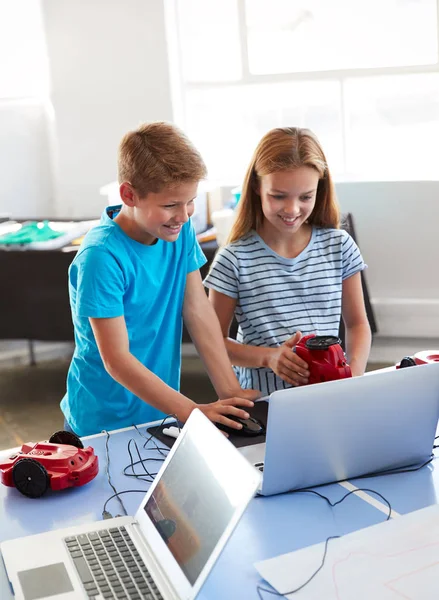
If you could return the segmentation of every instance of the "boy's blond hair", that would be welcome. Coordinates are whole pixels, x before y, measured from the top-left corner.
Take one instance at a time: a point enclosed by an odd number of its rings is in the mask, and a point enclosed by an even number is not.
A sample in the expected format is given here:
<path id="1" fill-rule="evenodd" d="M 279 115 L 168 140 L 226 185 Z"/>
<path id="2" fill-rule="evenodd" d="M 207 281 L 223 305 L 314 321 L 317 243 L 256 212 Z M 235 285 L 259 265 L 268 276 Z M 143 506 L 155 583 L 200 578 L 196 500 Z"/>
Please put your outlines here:
<path id="1" fill-rule="evenodd" d="M 187 137 L 180 129 L 170 123 L 162 122 L 152 122 L 143 124 L 136 129 L 127 133 L 123 138 L 119 146 L 118 161 L 118 173 L 119 183 L 129 182 L 133 187 L 140 197 L 145 197 L 149 192 L 158 193 L 164 188 L 187 182 L 197 182 L 206 177 L 207 171 L 205 164 L 200 154 Z"/>

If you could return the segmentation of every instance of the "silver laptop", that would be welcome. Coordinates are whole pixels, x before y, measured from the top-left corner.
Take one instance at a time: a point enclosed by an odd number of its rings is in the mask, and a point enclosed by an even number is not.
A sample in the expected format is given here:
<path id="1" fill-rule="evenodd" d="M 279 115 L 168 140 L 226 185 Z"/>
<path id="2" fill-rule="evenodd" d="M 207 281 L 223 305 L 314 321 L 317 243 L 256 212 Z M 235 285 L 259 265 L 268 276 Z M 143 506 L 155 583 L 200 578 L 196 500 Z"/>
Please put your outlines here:
<path id="1" fill-rule="evenodd" d="M 8 541 L 0 546 L 9 579 L 16 597 L 24 600 L 93 598 L 189 600 L 195 598 L 260 483 L 260 473 L 244 459 L 234 447 L 199 410 L 194 410 L 169 454 L 134 517 L 121 517 Z"/>
<path id="2" fill-rule="evenodd" d="M 238 449 L 248 460 L 264 473 L 260 494 L 270 495 L 352 478 L 363 475 L 423 463 L 431 457 L 439 413 L 439 362 L 392 371 L 371 373 L 366 376 L 323 383 L 274 392 L 270 396 L 265 444 L 259 444 Z"/>

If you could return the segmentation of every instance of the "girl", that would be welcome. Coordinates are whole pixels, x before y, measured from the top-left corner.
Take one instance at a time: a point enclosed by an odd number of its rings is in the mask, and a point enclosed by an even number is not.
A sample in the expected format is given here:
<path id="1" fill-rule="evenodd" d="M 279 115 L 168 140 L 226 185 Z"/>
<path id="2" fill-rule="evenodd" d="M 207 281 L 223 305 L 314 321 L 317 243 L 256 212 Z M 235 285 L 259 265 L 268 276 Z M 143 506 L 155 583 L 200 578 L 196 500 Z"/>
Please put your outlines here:
<path id="1" fill-rule="evenodd" d="M 267 133 L 257 147 L 245 177 L 236 219 L 226 246 L 219 251 L 204 283 L 210 290 L 209 296 L 219 318 L 231 362 L 238 367 L 239 382 L 243 388 L 256 388 L 267 394 L 276 390 L 308 383 L 308 365 L 294 353 L 294 348 L 303 334 L 338 335 L 340 318 L 343 314 L 346 330 L 347 356 L 353 376 L 363 375 L 372 341 L 364 304 L 360 272 L 365 266 L 358 247 L 348 233 L 339 228 L 339 212 L 332 180 L 323 151 L 315 135 L 307 129 L 291 128 L 276 128 Z M 237 341 L 227 337 L 234 313 L 239 325 Z"/>

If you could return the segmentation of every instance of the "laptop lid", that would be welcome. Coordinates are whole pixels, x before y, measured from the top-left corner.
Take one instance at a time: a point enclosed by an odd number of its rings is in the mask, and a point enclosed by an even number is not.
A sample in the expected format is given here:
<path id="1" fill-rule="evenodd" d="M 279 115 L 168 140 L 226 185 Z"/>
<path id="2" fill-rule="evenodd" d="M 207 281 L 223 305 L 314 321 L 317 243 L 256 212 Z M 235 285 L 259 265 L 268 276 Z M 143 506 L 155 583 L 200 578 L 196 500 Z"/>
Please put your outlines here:
<path id="1" fill-rule="evenodd" d="M 192 413 L 154 481 L 136 514 L 136 518 L 155 558 L 181 599 L 189 599 L 195 597 L 220 554 L 248 504 L 260 484 L 260 474 L 239 453 L 227 439 L 199 410 L 195 409 Z"/>
<path id="2" fill-rule="evenodd" d="M 439 413 L 439 362 L 397 370 L 370 374 L 366 376 L 329 382 L 274 392 L 270 397 L 262 494 L 269 495 L 346 479 L 373 472 L 417 464 L 428 460 L 431 454 Z"/>

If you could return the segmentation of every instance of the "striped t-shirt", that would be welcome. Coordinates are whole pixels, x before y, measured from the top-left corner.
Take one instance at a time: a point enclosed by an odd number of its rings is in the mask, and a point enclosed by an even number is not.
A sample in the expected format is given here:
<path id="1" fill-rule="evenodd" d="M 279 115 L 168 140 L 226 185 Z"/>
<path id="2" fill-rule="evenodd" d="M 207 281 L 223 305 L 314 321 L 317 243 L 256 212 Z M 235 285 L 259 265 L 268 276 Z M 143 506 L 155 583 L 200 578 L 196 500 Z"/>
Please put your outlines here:
<path id="1" fill-rule="evenodd" d="M 251 232 L 239 240 L 219 250 L 204 285 L 237 300 L 235 315 L 239 325 L 237 341 L 247 345 L 277 347 L 299 330 L 305 335 L 312 333 L 319 335 L 338 335 L 342 303 L 342 281 L 364 269 L 365 265 L 356 243 L 346 231 L 339 229 L 327 229 L 313 227 L 311 239 L 306 248 L 296 258 L 284 258 L 271 249 L 255 231 Z M 261 390 L 265 394 L 290 387 L 270 369 L 260 368 L 235 367 L 241 386 L 246 389 L 252 388 Z"/>

